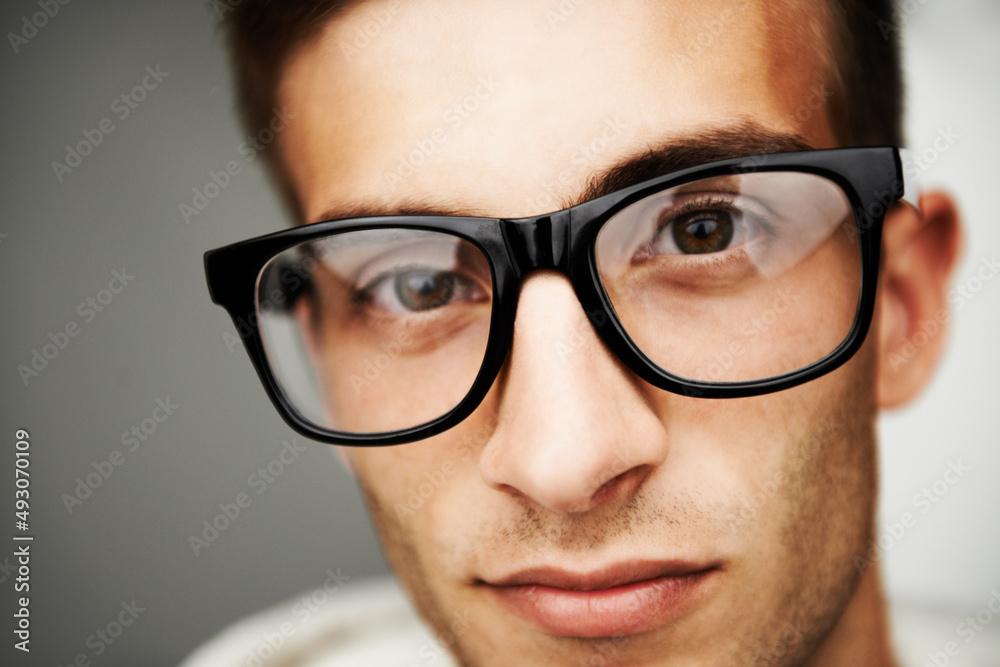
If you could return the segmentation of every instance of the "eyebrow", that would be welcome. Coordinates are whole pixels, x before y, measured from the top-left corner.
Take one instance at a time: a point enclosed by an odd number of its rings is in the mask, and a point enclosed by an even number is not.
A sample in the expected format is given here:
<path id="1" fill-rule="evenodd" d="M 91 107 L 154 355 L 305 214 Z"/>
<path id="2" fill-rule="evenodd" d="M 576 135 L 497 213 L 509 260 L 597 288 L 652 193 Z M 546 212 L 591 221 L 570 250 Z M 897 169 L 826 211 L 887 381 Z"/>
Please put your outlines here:
<path id="1" fill-rule="evenodd" d="M 590 176 L 579 194 L 560 203 L 564 209 L 667 174 L 721 160 L 765 154 L 813 150 L 813 146 L 801 135 L 770 130 L 753 121 L 745 121 L 734 125 L 706 127 L 691 133 L 670 137 L 622 159 Z M 379 216 L 421 216 L 498 217 L 473 207 L 452 206 L 444 203 L 409 199 L 398 202 L 372 202 L 326 210 L 312 222 L 352 218 Z"/>
<path id="2" fill-rule="evenodd" d="M 694 134 L 671 138 L 641 153 L 635 154 L 591 176 L 580 196 L 566 207 L 597 198 L 664 175 L 721 160 L 767 154 L 813 150 L 812 146 L 800 135 L 770 131 L 756 123 L 748 121 L 735 126 L 709 128 Z"/>

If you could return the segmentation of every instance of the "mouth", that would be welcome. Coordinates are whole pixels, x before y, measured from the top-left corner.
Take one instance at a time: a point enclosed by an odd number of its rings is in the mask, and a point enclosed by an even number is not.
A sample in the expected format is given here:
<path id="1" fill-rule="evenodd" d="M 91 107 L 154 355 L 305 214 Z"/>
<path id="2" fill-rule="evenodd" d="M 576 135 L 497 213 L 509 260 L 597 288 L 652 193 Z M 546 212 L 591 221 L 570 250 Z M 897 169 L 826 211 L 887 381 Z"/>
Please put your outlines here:
<path id="1" fill-rule="evenodd" d="M 547 633 L 570 637 L 616 637 L 639 634 L 664 625 L 679 617 L 709 592 L 719 570 L 717 566 L 678 561 L 632 561 L 618 563 L 594 572 L 577 573 L 557 568 L 536 568 L 523 570 L 492 581 L 478 580 L 506 609 Z"/>

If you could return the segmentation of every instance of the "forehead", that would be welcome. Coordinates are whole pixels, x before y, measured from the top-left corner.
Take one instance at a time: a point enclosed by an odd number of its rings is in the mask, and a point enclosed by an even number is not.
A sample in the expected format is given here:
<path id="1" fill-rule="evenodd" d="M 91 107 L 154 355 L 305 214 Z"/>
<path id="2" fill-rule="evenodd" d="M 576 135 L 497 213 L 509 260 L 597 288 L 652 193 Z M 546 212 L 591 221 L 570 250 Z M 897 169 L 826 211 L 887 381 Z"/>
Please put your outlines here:
<path id="1" fill-rule="evenodd" d="M 571 199 L 583 189 L 589 176 L 677 136 L 695 136 L 703 128 L 736 126 L 748 120 L 775 132 L 800 134 L 816 147 L 833 145 L 822 106 L 828 68 L 826 21 L 817 2 L 621 0 L 487 0 L 471 3 L 454 0 L 408 0 L 404 2 L 363 2 L 332 22 L 288 61 L 279 91 L 279 101 L 294 117 L 282 137 L 283 156 L 307 220 L 315 220 L 331 209 L 370 208 L 373 203 L 392 209 L 417 204 L 509 217 L 547 212 L 552 199 Z"/>

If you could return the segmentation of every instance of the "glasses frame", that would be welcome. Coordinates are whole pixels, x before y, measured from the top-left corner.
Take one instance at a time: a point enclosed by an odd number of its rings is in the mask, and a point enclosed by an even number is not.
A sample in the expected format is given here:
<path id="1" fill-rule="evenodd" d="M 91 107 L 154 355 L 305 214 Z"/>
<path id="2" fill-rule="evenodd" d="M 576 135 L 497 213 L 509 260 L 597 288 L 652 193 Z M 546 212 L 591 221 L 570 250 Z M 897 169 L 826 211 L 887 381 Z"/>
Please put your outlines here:
<path id="1" fill-rule="evenodd" d="M 722 160 L 674 172 L 556 212 L 516 219 L 447 216 L 379 216 L 326 221 L 287 229 L 206 252 L 204 258 L 211 300 L 227 309 L 242 338 L 255 369 L 271 401 L 291 428 L 307 437 L 331 444 L 358 446 L 385 446 L 415 441 L 444 432 L 467 418 L 483 400 L 500 370 L 509 350 L 521 283 L 532 271 L 551 270 L 566 275 L 600 339 L 632 372 L 655 387 L 684 396 L 713 399 L 756 396 L 795 387 L 833 371 L 851 358 L 863 343 L 872 321 L 880 260 L 882 224 L 886 210 L 902 198 L 915 205 L 914 191 L 905 166 L 906 150 L 893 147 L 863 147 L 766 154 Z M 837 348 L 811 365 L 782 375 L 746 382 L 714 382 L 690 380 L 661 369 L 639 349 L 622 327 L 600 279 L 595 252 L 596 239 L 604 223 L 622 209 L 657 192 L 696 180 L 721 176 L 774 171 L 802 172 L 828 178 L 844 191 L 854 216 L 861 259 L 861 292 L 852 329 Z M 493 283 L 490 331 L 482 365 L 473 384 L 463 400 L 446 414 L 420 425 L 396 431 L 366 434 L 349 433 L 322 428 L 305 418 L 286 397 L 269 364 L 259 327 L 257 300 L 261 271 L 273 258 L 292 247 L 335 234 L 390 227 L 443 232 L 463 239 L 480 249 L 489 262 Z"/>

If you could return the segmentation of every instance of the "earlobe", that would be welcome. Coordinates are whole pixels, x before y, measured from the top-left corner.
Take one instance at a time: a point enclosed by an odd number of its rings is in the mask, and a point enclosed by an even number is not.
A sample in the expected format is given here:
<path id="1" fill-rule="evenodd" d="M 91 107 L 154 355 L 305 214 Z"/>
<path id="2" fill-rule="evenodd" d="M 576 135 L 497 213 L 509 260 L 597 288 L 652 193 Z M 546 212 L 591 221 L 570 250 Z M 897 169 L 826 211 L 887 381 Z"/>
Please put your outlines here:
<path id="1" fill-rule="evenodd" d="M 956 265 L 961 239 L 960 217 L 954 201 L 946 194 L 933 192 L 921 195 L 919 211 L 904 204 L 897 204 L 886 216 L 883 228 L 883 250 L 876 318 L 878 343 L 877 398 L 880 409 L 899 406 L 914 398 L 931 378 L 944 348 L 950 316 L 947 298 L 951 276 Z"/>

